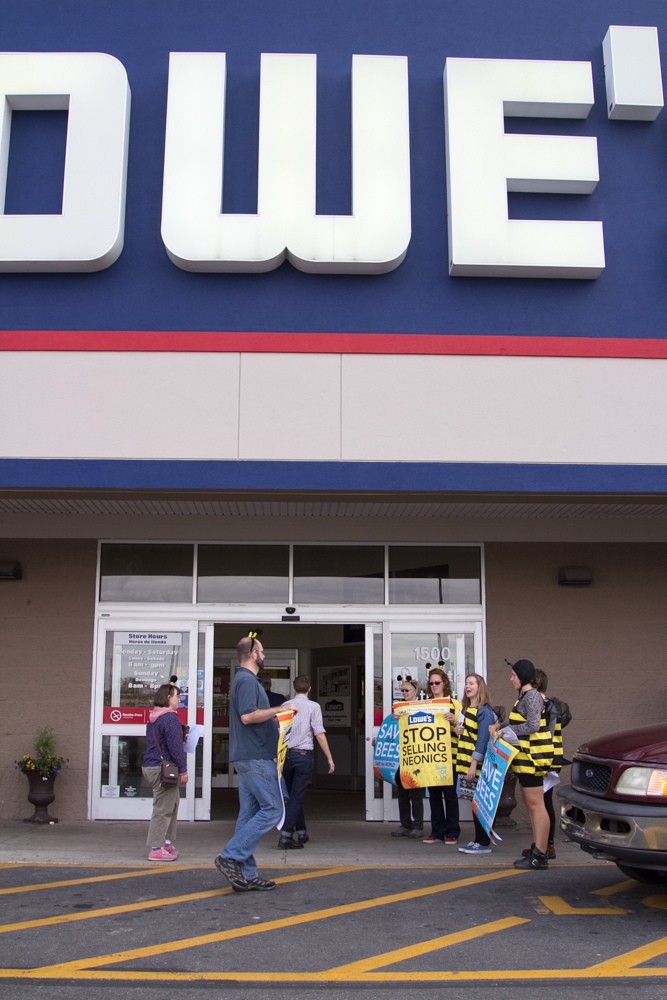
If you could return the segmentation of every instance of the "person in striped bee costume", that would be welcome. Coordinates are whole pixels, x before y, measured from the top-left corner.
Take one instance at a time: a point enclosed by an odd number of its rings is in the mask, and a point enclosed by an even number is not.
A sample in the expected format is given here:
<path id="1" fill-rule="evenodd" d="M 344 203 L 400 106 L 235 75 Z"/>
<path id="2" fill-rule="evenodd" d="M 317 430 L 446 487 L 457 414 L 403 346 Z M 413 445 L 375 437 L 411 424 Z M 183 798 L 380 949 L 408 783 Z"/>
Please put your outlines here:
<path id="1" fill-rule="evenodd" d="M 545 703 L 546 723 L 552 736 L 554 750 L 554 754 L 550 770 L 558 774 L 561 770 L 564 762 L 562 732 L 562 726 L 567 724 L 570 720 L 569 706 L 558 699 L 547 697 L 548 678 L 545 672 L 536 667 L 536 677 L 532 684 L 541 695 Z M 550 826 L 547 853 L 549 859 L 555 859 L 556 855 L 554 842 L 555 834 L 556 820 L 553 802 L 553 786 L 543 793 L 545 805 L 550 822 Z M 522 852 L 524 856 L 529 856 L 532 848 L 527 848 Z"/>
<path id="2" fill-rule="evenodd" d="M 470 782 L 476 781 L 478 767 L 484 759 L 489 739 L 489 729 L 496 721 L 497 717 L 492 707 L 485 680 L 481 675 L 474 673 L 466 676 L 462 706 L 464 721 L 456 726 L 457 742 L 456 770 L 458 775 Z M 491 853 L 490 839 L 476 815 L 473 814 L 475 838 L 464 847 L 458 848 L 461 853 L 472 854 Z"/>
<path id="3" fill-rule="evenodd" d="M 547 725 L 544 699 L 533 685 L 536 676 L 534 664 L 530 660 L 521 659 L 512 665 L 511 683 L 520 694 L 510 713 L 508 724 L 519 739 L 519 751 L 512 762 L 511 769 L 517 776 L 530 817 L 533 835 L 533 842 L 530 855 L 514 862 L 515 868 L 534 870 L 549 868 L 547 855 L 550 821 L 544 802 L 543 781 L 551 766 L 554 754 L 552 735 Z M 495 729 L 501 728 L 497 723 Z"/>

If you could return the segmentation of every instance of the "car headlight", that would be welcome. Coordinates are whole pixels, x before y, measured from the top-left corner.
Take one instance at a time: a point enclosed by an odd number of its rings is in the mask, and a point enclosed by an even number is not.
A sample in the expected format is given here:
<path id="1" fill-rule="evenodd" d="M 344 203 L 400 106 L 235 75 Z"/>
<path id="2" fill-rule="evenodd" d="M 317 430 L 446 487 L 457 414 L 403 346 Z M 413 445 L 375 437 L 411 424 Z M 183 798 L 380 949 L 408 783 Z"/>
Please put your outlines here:
<path id="1" fill-rule="evenodd" d="M 659 796 L 667 796 L 667 770 L 663 770 L 640 767 L 631 767 L 624 771 L 616 784 L 616 791 L 621 793 L 642 796 L 652 795 Z"/>

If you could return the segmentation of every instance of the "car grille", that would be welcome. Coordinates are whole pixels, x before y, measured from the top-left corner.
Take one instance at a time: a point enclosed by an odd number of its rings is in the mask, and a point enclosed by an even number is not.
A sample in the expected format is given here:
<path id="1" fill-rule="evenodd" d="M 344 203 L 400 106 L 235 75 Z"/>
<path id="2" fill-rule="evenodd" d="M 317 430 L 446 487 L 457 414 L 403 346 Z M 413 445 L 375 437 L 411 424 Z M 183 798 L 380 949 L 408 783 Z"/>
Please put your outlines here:
<path id="1" fill-rule="evenodd" d="M 586 790 L 601 793 L 606 793 L 609 785 L 612 773 L 612 768 L 605 764 L 597 763 L 586 761 L 575 760 L 573 763 L 572 776 L 572 782 L 575 787 L 579 787 Z"/>

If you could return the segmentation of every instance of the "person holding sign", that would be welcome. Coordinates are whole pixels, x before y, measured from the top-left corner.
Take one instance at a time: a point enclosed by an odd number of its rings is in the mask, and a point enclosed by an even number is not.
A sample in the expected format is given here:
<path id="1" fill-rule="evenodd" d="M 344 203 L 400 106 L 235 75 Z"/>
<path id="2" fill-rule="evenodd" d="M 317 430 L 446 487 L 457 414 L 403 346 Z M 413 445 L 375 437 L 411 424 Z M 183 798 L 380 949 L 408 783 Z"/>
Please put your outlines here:
<path id="1" fill-rule="evenodd" d="M 514 868 L 537 870 L 549 868 L 547 852 L 550 823 L 544 802 L 543 785 L 544 778 L 550 769 L 554 752 L 551 734 L 547 726 L 544 701 L 541 695 L 533 686 L 535 678 L 535 668 L 533 663 L 526 659 L 521 659 L 512 665 L 511 681 L 519 696 L 510 713 L 508 735 L 512 732 L 518 739 L 519 751 L 512 762 L 512 770 L 517 774 L 523 797 L 530 816 L 533 838 L 530 856 L 521 858 L 514 862 Z M 497 723 L 493 728 L 496 732 L 502 727 Z"/>
<path id="2" fill-rule="evenodd" d="M 444 843 L 448 845 L 456 844 L 460 834 L 458 798 L 456 792 L 456 784 L 428 786 L 431 814 L 431 835 L 422 841 L 426 844 Z M 451 687 L 449 678 L 441 668 L 434 668 L 430 670 L 428 685 L 431 698 L 436 699 L 451 697 Z M 456 757 L 456 739 L 454 728 L 458 721 L 458 716 L 461 706 L 456 700 L 452 700 L 452 712 L 444 713 L 444 718 L 451 726 L 452 756 Z"/>
<path id="3" fill-rule="evenodd" d="M 398 789 L 398 797 L 400 824 L 399 828 L 391 833 L 392 837 L 408 837 L 412 839 L 420 839 L 423 834 L 423 801 L 421 788 L 404 788 L 401 782 L 400 767 L 396 773 L 396 782 Z M 418 680 L 410 678 L 401 682 L 401 690 L 404 702 L 416 702 L 420 691 L 420 686 Z"/>
<path id="4" fill-rule="evenodd" d="M 296 714 L 299 706 L 288 704 L 270 708 L 268 697 L 257 675 L 264 664 L 265 654 L 256 629 L 237 643 L 239 666 L 235 674 L 230 693 L 230 760 L 234 765 L 239 781 L 239 814 L 234 834 L 213 862 L 237 892 L 274 890 L 276 882 L 259 878 L 254 852 L 266 833 L 282 820 L 284 807 L 277 768 L 278 732 L 275 716 L 289 708 Z"/>
<path id="5" fill-rule="evenodd" d="M 462 705 L 464 721 L 456 726 L 455 730 L 458 736 L 457 758 L 456 769 L 459 776 L 471 787 L 477 783 L 477 770 L 480 763 L 484 760 L 490 736 L 489 729 L 497 720 L 484 678 L 477 674 L 471 674 L 466 677 Z M 490 838 L 473 810 L 475 839 L 458 851 L 469 854 L 491 853 Z"/>

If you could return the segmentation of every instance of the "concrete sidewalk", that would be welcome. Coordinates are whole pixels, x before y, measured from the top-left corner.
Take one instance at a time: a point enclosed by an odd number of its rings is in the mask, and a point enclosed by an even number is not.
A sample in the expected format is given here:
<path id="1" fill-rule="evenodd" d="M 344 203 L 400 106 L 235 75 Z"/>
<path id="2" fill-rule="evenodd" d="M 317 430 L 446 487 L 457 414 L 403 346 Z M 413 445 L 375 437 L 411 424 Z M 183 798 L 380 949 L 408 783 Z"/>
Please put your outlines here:
<path id="1" fill-rule="evenodd" d="M 309 826 L 310 841 L 303 850 L 279 851 L 277 847 L 279 835 L 276 830 L 266 835 L 256 855 L 259 864 L 266 867 L 369 866 L 469 866 L 476 863 L 509 866 L 531 842 L 530 828 L 522 823 L 515 829 L 503 831 L 503 843 L 493 848 L 493 853 L 476 858 L 459 853 L 456 847 L 441 844 L 427 845 L 418 840 L 393 838 L 389 835 L 399 824 L 356 821 L 314 821 Z M 147 822 L 92 821 L 62 822 L 52 826 L 35 826 L 18 821 L 4 821 L 0 826 L 0 863 L 140 865 L 148 865 L 146 845 Z M 179 864 L 209 865 L 233 833 L 234 823 L 227 821 L 179 823 Z M 581 865 L 610 863 L 597 861 L 556 834 L 557 864 Z M 473 823 L 463 823 L 459 846 L 463 846 L 473 838 Z"/>

